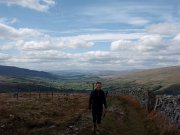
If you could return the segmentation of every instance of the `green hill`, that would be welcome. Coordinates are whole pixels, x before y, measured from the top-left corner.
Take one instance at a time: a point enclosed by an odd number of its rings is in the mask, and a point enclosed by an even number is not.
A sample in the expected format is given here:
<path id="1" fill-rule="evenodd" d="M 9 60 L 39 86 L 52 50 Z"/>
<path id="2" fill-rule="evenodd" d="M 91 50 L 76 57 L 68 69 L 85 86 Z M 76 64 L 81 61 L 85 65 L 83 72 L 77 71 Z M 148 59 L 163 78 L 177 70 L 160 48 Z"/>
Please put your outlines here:
<path id="1" fill-rule="evenodd" d="M 132 82 L 135 84 L 143 85 L 145 87 L 150 90 L 153 90 L 157 92 L 157 93 L 166 94 L 174 94 L 172 95 L 180 94 L 180 66 L 176 66 L 172 67 L 169 67 L 153 69 L 141 71 L 134 73 L 130 74 L 126 76 L 115 78 L 116 81 Z"/>
<path id="2" fill-rule="evenodd" d="M 17 67 L 9 66 L 4 66 L 0 65 L 0 75 L 4 76 L 19 77 L 35 77 L 40 78 L 38 77 L 42 78 L 53 79 L 58 79 L 56 78 L 58 77 L 53 74 L 46 72 L 42 71 L 38 71 L 26 69 Z"/>
<path id="3" fill-rule="evenodd" d="M 35 73 L 40 73 L 37 71 L 33 71 L 33 74 L 30 76 L 23 75 L 21 76 L 0 74 L 0 92 L 5 91 L 17 91 L 17 89 L 21 89 L 26 91 L 30 89 L 32 90 L 36 90 L 49 91 L 53 88 L 61 90 L 92 90 L 92 83 L 95 83 L 97 81 L 101 81 L 103 84 L 103 90 L 120 90 L 126 88 L 143 87 L 147 90 L 155 91 L 158 94 L 168 94 L 175 95 L 180 94 L 180 66 L 175 66 L 173 67 L 169 67 L 153 69 L 146 70 L 120 71 L 98 71 L 79 72 L 69 71 L 54 73 L 53 74 L 44 72 L 40 72 L 42 76 L 39 77 L 35 76 L 31 76 Z M 44 73 L 46 75 L 53 75 L 57 77 L 57 79 L 43 77 Z M 23 69 L 23 72 L 26 71 L 25 74 L 30 74 L 32 71 L 27 70 Z M 14 74 L 16 70 L 14 71 L 10 71 Z"/>

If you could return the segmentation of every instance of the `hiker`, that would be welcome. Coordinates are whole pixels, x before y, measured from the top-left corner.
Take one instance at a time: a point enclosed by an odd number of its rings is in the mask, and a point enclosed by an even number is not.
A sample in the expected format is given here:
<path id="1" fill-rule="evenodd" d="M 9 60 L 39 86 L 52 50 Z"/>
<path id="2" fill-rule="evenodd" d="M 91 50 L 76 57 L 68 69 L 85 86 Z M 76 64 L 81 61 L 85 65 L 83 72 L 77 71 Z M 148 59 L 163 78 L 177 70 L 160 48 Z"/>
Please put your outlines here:
<path id="1" fill-rule="evenodd" d="M 92 91 L 89 98 L 89 110 L 93 109 L 92 110 L 93 122 L 93 130 L 95 131 L 99 131 L 99 127 L 101 123 L 101 119 L 103 111 L 103 107 L 104 109 L 104 113 L 105 112 L 107 108 L 106 97 L 104 91 L 100 88 L 102 87 L 102 83 L 101 82 L 97 82 L 96 85 L 95 90 Z M 103 106 L 104 104 L 104 107 Z"/>

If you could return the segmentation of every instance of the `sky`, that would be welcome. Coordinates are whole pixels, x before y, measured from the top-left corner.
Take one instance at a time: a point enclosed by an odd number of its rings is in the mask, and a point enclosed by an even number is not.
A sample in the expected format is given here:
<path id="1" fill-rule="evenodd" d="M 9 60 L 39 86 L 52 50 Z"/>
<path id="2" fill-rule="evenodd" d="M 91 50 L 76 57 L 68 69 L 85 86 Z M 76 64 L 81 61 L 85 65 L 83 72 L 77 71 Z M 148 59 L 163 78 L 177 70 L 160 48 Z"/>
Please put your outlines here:
<path id="1" fill-rule="evenodd" d="M 144 0 L 0 0 L 0 65 L 14 66 L 31 69 L 48 71 L 67 70 L 121 70 L 144 69 L 172 66 L 180 65 L 180 0 L 152 0 L 148 1 Z"/>

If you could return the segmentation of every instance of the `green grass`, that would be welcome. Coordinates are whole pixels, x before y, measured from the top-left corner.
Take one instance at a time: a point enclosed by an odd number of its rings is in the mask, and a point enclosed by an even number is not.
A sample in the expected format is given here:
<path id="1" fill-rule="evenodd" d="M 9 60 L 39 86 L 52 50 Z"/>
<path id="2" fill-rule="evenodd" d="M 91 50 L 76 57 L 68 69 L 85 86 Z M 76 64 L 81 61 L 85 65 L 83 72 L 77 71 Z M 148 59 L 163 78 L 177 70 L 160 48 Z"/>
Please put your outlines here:
<path id="1" fill-rule="evenodd" d="M 180 88 L 179 86 L 180 82 L 180 66 L 176 66 L 172 67 L 169 67 L 154 69 L 147 70 L 141 71 L 124 76 L 120 76 L 115 78 L 112 78 L 108 83 L 117 88 L 119 83 L 119 91 L 122 87 L 122 89 L 126 87 L 130 88 L 135 87 L 144 87 L 145 89 L 153 91 L 158 93 L 159 94 L 171 94 L 175 95 L 179 94 Z M 173 91 L 174 86 L 176 86 L 176 87 Z M 108 79 L 107 80 L 108 82 Z"/>
<path id="2" fill-rule="evenodd" d="M 101 134 L 104 135 L 157 135 L 157 132 L 155 128 L 150 121 L 147 120 L 145 115 L 143 111 L 135 106 L 134 106 L 124 99 L 123 98 L 115 97 L 108 97 L 107 103 L 108 102 L 109 109 L 107 113 L 105 118 L 102 121 L 101 130 Z M 91 135 L 92 133 L 91 128 L 87 128 L 80 132 L 79 135 Z M 121 113 L 123 112 L 124 114 Z"/>

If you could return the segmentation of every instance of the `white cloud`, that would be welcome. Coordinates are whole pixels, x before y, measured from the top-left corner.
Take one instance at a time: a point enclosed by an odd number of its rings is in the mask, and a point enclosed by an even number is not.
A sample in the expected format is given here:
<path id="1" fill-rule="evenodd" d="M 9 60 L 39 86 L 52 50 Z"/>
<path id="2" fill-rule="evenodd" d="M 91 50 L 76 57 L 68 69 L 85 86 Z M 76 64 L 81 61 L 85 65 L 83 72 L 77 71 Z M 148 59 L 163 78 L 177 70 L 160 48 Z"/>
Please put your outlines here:
<path id="1" fill-rule="evenodd" d="M 12 57 L 8 54 L 0 53 L 0 61 L 5 61 L 11 58 Z"/>
<path id="2" fill-rule="evenodd" d="M 5 24 L 1 23 L 0 24 L 0 38 L 7 39 L 15 39 L 19 38 L 28 37 L 36 36 L 41 34 L 39 31 L 27 28 L 21 28 L 17 29 Z"/>
<path id="3" fill-rule="evenodd" d="M 111 43 L 111 50 L 114 51 L 124 50 L 133 51 L 148 51 L 157 49 L 159 50 L 158 48 L 162 46 L 164 43 L 163 38 L 162 40 L 161 36 L 157 35 L 145 35 L 147 36 L 143 36 L 136 41 L 126 40 L 121 40 L 115 41 Z"/>
<path id="4" fill-rule="evenodd" d="M 132 18 L 128 18 L 130 19 L 126 22 L 129 24 L 134 25 L 148 25 L 146 24 L 150 23 L 150 21 L 144 18 L 141 18 L 136 17 Z"/>
<path id="5" fill-rule="evenodd" d="M 116 56 L 119 56 L 120 59 L 125 59 L 126 63 L 125 62 L 126 67 L 128 65 L 134 66 L 137 68 L 147 68 L 163 66 L 170 66 L 179 64 L 180 61 L 179 60 L 180 55 L 179 51 L 180 47 L 178 43 L 173 40 L 164 38 L 162 36 L 158 35 L 146 35 L 135 41 L 129 40 L 121 40 L 115 41 L 111 43 L 111 48 L 112 52 L 116 52 Z M 178 37 L 177 35 L 176 38 Z"/>
<path id="6" fill-rule="evenodd" d="M 29 68 L 35 69 L 48 70 L 50 64 L 52 70 L 58 70 L 58 68 L 65 69 L 77 69 L 81 68 L 92 69 L 125 69 L 154 67 L 163 66 L 174 65 L 180 63 L 180 59 L 178 58 L 180 54 L 178 50 L 180 49 L 179 43 L 180 39 L 179 33 L 172 35 L 166 35 L 146 33 L 110 33 L 88 34 L 74 36 L 60 37 L 51 36 L 36 30 L 25 28 L 14 28 L 6 24 L 0 23 L 0 38 L 3 39 L 1 44 L 0 49 L 3 53 L 0 53 L 0 61 L 9 65 L 14 65 Z M 99 41 L 112 42 L 109 50 L 103 51 L 98 48 L 95 43 Z M 95 49 L 100 51 L 90 51 L 92 46 L 95 46 Z M 5 54 L 6 50 L 9 50 L 13 52 L 12 54 Z M 88 51 L 80 50 L 83 48 L 87 48 Z M 75 51 L 72 49 L 76 49 Z"/>
<path id="7" fill-rule="evenodd" d="M 7 60 L 7 64 L 11 63 L 13 65 L 17 65 L 28 68 L 37 69 L 39 67 L 43 70 L 49 70 L 49 65 L 51 65 L 51 70 L 70 69 L 117 69 L 122 70 L 136 68 L 145 68 L 165 66 L 177 65 L 180 61 L 179 57 L 180 55 L 178 47 L 179 44 L 175 44 L 172 39 L 164 43 L 164 39 L 157 35 L 147 35 L 142 37 L 135 41 L 131 40 L 120 40 L 112 42 L 111 47 L 111 51 L 90 51 L 79 53 L 69 53 L 58 50 L 45 50 L 32 50 L 20 51 L 20 53 Z"/>
<path id="8" fill-rule="evenodd" d="M 173 40 L 176 41 L 180 42 L 180 33 L 178 33 L 174 38 Z"/>
<path id="9" fill-rule="evenodd" d="M 146 30 L 148 33 L 160 34 L 165 35 L 175 34 L 179 33 L 180 29 L 180 23 L 157 23 L 159 24 L 154 24 L 150 26 L 147 27 Z"/>
<path id="10" fill-rule="evenodd" d="M 110 47 L 112 51 L 116 51 L 126 49 L 124 48 L 129 49 L 133 48 L 129 46 L 134 46 L 134 43 L 132 41 L 126 40 L 117 40 L 119 41 L 115 41 L 111 43 L 111 47 Z"/>
<path id="11" fill-rule="evenodd" d="M 37 67 L 41 67 L 41 70 L 45 69 L 46 70 L 51 70 L 70 69 L 78 69 L 83 68 L 87 69 L 92 68 L 96 69 L 97 67 L 101 68 L 103 64 L 104 65 L 108 65 L 112 58 L 110 52 L 104 51 L 90 51 L 82 53 L 66 53 L 62 51 L 54 50 L 48 50 L 44 51 L 34 51 L 22 52 L 19 54 L 14 56 L 10 59 L 6 61 L 6 64 L 9 65 L 9 64 L 13 65 L 17 65 L 28 68 L 37 69 L 39 68 Z M 105 70 L 108 67 L 104 67 Z M 51 64 L 51 68 L 49 67 Z"/>
<path id="12" fill-rule="evenodd" d="M 0 51 L 10 50 L 14 48 L 16 46 L 8 44 L 7 44 L 5 45 L 0 45 Z"/>
<path id="13" fill-rule="evenodd" d="M 71 49 L 84 48 L 93 46 L 95 44 L 92 42 L 90 42 L 78 39 L 65 39 L 67 40 L 60 38 L 56 38 L 51 37 L 44 39 L 34 40 L 28 41 L 20 40 L 16 42 L 16 46 L 19 50 L 23 50 L 27 51 L 32 50 L 47 50 L 62 49 L 60 50 L 67 49 Z"/>
<path id="14" fill-rule="evenodd" d="M 76 38 L 85 40 L 100 41 L 110 41 L 122 39 L 136 39 L 141 37 L 144 36 L 144 33 L 130 33 L 126 34 L 118 33 L 101 33 L 97 34 L 89 34 L 74 36 L 68 37 L 64 37 L 66 40 L 66 38 L 69 39 Z"/>
<path id="15" fill-rule="evenodd" d="M 37 11 L 44 12 L 48 11 L 48 9 L 54 5 L 55 5 L 55 0 L 0 0 L 0 3 L 4 3 L 8 5 L 8 6 L 13 5 L 18 5 L 23 7 L 26 8 L 32 9 Z"/>

